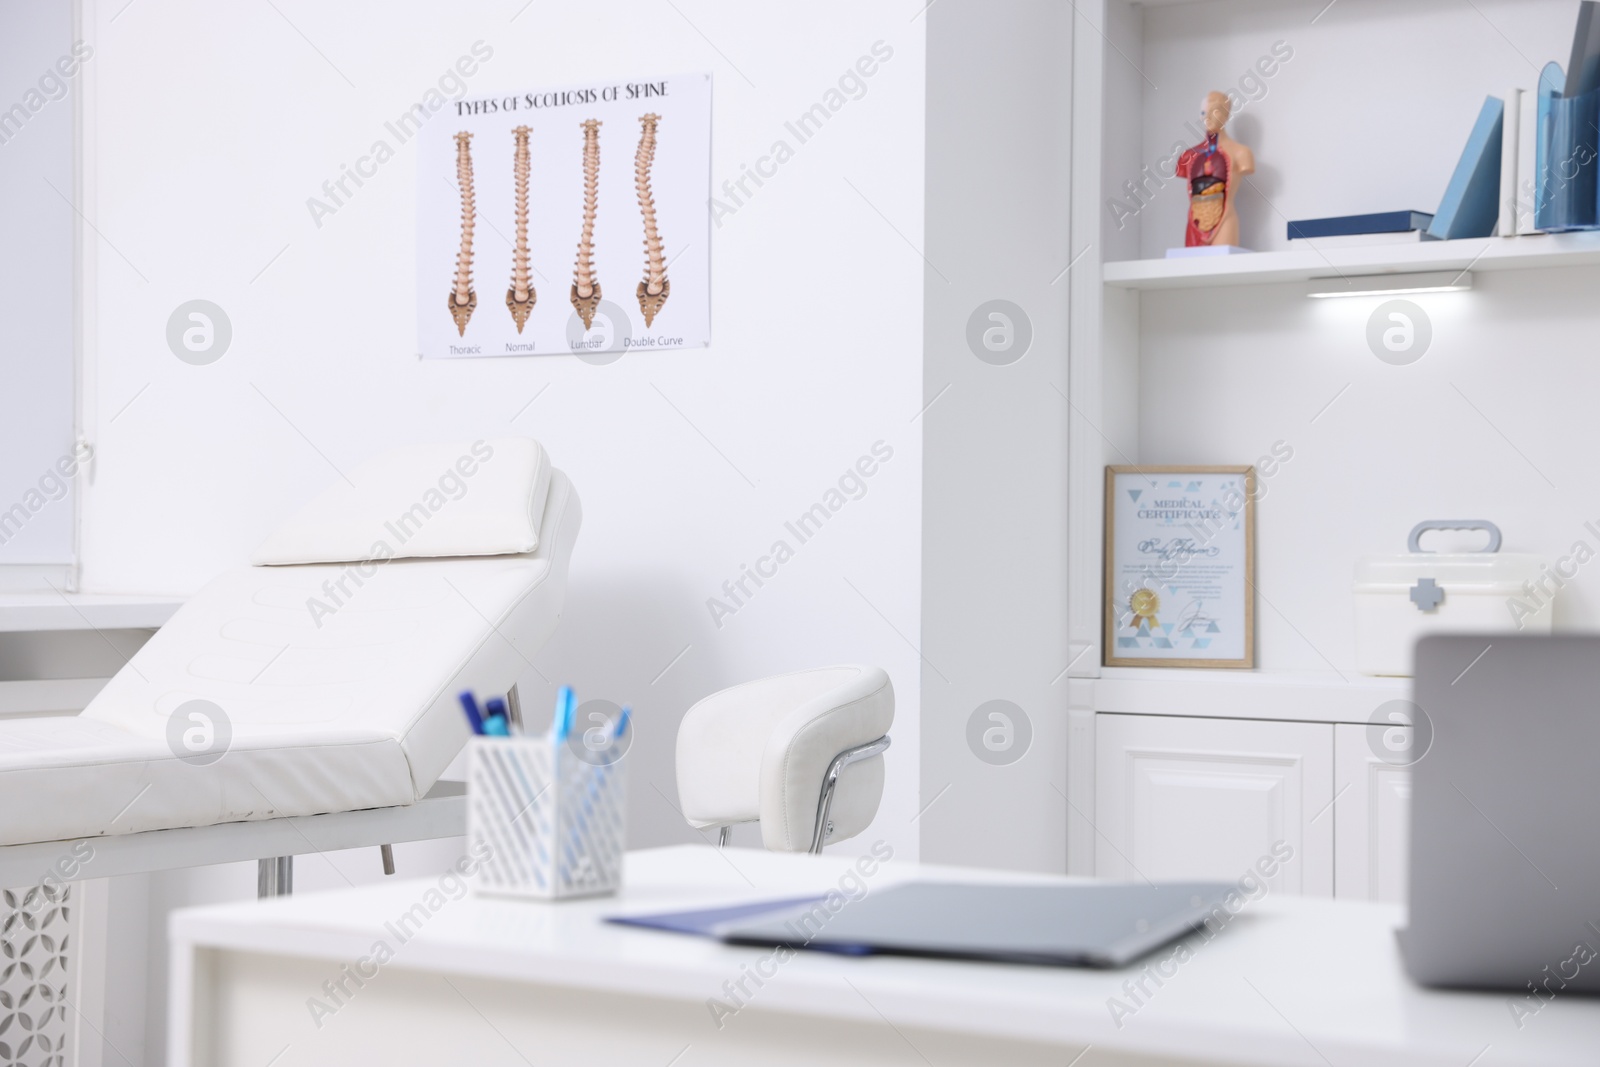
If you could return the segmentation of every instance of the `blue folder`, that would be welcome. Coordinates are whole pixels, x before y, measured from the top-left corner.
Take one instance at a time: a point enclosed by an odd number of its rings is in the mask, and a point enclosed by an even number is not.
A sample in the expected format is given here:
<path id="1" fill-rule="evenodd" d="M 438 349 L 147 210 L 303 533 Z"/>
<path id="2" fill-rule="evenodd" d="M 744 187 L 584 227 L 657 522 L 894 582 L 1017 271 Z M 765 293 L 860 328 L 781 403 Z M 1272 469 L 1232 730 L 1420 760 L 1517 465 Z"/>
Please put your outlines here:
<path id="1" fill-rule="evenodd" d="M 686 911 L 629 916 L 609 916 L 604 920 L 609 923 L 706 936 L 715 936 L 715 928 L 721 925 L 812 904 L 826 898 L 821 895 L 779 899 L 739 905 Z"/>
<path id="2" fill-rule="evenodd" d="M 609 916 L 604 920 L 609 923 L 670 932 L 720 938 L 728 927 L 747 921 L 758 921 L 769 916 L 785 915 L 797 909 L 817 904 L 827 899 L 824 895 L 764 901 L 747 904 L 686 911 L 627 916 Z M 814 950 L 838 955 L 857 956 L 872 954 L 875 950 L 872 946 L 853 944 L 816 944 L 808 946 Z"/>

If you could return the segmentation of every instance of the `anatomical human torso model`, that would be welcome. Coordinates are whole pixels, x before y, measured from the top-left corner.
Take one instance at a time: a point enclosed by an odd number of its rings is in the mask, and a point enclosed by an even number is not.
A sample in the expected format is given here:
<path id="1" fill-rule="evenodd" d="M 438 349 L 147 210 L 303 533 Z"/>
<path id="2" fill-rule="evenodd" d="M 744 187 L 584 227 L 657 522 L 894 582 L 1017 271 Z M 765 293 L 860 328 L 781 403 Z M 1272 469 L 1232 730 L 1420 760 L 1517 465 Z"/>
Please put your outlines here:
<path id="1" fill-rule="evenodd" d="M 1226 93 L 1211 92 L 1202 104 L 1207 141 L 1183 151 L 1174 173 L 1188 184 L 1189 209 L 1184 246 L 1239 246 L 1239 222 L 1235 207 L 1236 193 L 1244 178 L 1256 171 L 1252 151 L 1226 135 L 1225 127 L 1231 115 L 1231 106 Z"/>

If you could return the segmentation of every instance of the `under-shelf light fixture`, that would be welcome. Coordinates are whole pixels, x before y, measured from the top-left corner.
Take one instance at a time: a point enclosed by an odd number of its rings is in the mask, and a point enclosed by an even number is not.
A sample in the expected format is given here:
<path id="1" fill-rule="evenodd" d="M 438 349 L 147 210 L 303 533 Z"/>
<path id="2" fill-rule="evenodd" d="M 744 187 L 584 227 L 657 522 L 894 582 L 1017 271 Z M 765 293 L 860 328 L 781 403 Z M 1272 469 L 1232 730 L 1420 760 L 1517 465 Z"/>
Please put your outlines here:
<path id="1" fill-rule="evenodd" d="M 1438 272 L 1317 278 L 1307 282 L 1306 296 L 1313 298 L 1327 298 L 1377 296 L 1466 291 L 1472 288 L 1472 274 L 1466 270 Z"/>

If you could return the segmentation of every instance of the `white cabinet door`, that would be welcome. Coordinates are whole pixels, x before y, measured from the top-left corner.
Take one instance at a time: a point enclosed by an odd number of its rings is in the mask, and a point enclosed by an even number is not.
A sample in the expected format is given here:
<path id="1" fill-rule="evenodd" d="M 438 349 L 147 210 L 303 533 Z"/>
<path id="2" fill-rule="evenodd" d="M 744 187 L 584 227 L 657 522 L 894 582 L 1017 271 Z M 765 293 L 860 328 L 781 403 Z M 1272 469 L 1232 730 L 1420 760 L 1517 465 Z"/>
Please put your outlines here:
<path id="1" fill-rule="evenodd" d="M 1387 726 L 1384 738 L 1370 738 L 1368 726 L 1342 724 L 1335 726 L 1335 896 L 1346 898 L 1403 903 L 1407 899 L 1411 780 L 1410 767 L 1399 765 L 1409 750 L 1410 727 Z M 1395 737 L 1405 735 L 1405 750 L 1396 754 Z M 1379 757 L 1378 750 L 1391 754 L 1387 760 Z"/>
<path id="2" fill-rule="evenodd" d="M 1101 714 L 1096 722 L 1096 875 L 1113 878 L 1238 880 L 1281 841 L 1294 848 L 1293 858 L 1266 880 L 1271 891 L 1327 896 L 1333 892 L 1333 726 L 1325 724 Z"/>

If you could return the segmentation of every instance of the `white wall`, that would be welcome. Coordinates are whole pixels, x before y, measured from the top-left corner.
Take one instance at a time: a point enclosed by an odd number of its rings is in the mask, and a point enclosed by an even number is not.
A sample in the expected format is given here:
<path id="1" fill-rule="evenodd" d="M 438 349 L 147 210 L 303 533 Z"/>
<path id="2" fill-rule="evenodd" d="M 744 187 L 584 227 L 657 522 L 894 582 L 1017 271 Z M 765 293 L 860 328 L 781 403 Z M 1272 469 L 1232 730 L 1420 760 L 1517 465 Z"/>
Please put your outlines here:
<path id="1" fill-rule="evenodd" d="M 70 0 L 5 0 L 0 5 L 0 189 L 0 288 L 6 313 L 0 316 L 0 479 L 0 565 L 69 563 L 72 559 L 74 522 L 70 485 L 54 468 L 58 459 L 71 456 L 74 430 L 74 216 L 70 200 L 74 191 L 74 112 L 80 59 L 73 54 L 73 5 Z"/>
<path id="2" fill-rule="evenodd" d="M 1404 0 L 1341 0 L 1315 20 L 1297 0 L 1248 0 L 1143 8 L 1143 36 L 1137 52 L 1118 42 L 1140 71 L 1128 78 L 1129 61 L 1112 52 L 1106 65 L 1143 119 L 1139 156 L 1131 159 L 1115 130 L 1108 131 L 1105 197 L 1116 196 L 1144 165 L 1170 158 L 1173 142 L 1197 143 L 1187 132 L 1209 90 L 1235 90 L 1244 101 L 1228 131 L 1255 152 L 1257 171 L 1238 196 L 1242 244 L 1259 252 L 1285 248 L 1287 221 L 1391 210 L 1435 212 L 1486 95 L 1503 98 L 1509 88 L 1535 89 L 1540 66 L 1549 61 L 1568 62 L 1578 4 L 1572 0 Z M 1110 258 L 1159 258 L 1168 247 L 1182 246 L 1187 206 L 1182 185 L 1167 172 L 1165 185 L 1123 232 L 1138 228 L 1138 255 L 1123 255 L 1115 224 L 1108 225 Z M 1266 64 L 1271 76 L 1261 78 L 1256 65 L 1280 41 L 1292 52 L 1292 59 Z"/>
<path id="3" fill-rule="evenodd" d="M 1295 455 L 1266 481 L 1258 513 L 1258 655 L 1263 669 L 1352 672 L 1355 663 L 1353 565 L 1359 555 L 1404 553 L 1411 526 L 1428 518 L 1488 518 L 1502 527 L 1505 552 L 1532 552 L 1553 563 L 1582 539 L 1593 553 L 1600 544 L 1584 523 L 1600 521 L 1600 496 L 1588 454 L 1577 446 L 1600 389 L 1600 371 L 1590 356 L 1596 319 L 1586 305 L 1600 280 L 1600 269 L 1480 273 L 1471 292 L 1411 296 L 1432 320 L 1433 340 L 1425 358 L 1407 367 L 1383 364 L 1366 347 L 1366 322 L 1379 300 L 1307 300 L 1300 286 L 1142 294 L 1143 343 L 1139 460 L 1146 463 L 1252 463 L 1282 440 Z M 1556 598 L 1556 627 L 1588 630 L 1600 626 L 1600 568 L 1589 562 Z M 1240 334 L 1194 337 L 1189 329 L 1204 314 L 1248 324 Z"/>
<path id="4" fill-rule="evenodd" d="M 1258 663 L 1264 670 L 1351 671 L 1354 665 L 1353 563 L 1359 555 L 1403 553 L 1411 526 L 1428 518 L 1489 518 L 1502 526 L 1505 552 L 1532 552 L 1553 563 L 1581 539 L 1600 549 L 1583 524 L 1600 518 L 1593 473 L 1576 435 L 1589 421 L 1600 378 L 1590 357 L 1596 325 L 1592 297 L 1600 270 L 1477 273 L 1471 293 L 1412 296 L 1432 321 L 1433 339 L 1424 358 L 1406 367 L 1383 364 L 1367 348 L 1366 322 L 1382 298 L 1308 301 L 1301 285 L 1138 293 L 1138 440 L 1120 442 L 1144 463 L 1249 463 L 1282 441 L 1295 455 L 1267 480 L 1258 514 Z M 1284 220 L 1390 209 L 1435 210 L 1484 96 L 1535 86 L 1539 65 L 1567 62 L 1578 5 L 1570 0 L 1483 0 L 1471 6 L 1441 0 L 1342 0 L 1311 26 L 1295 3 L 1249 2 L 1145 10 L 1140 63 L 1160 88 L 1142 86 L 1143 149 L 1149 159 L 1162 154 L 1171 127 L 1210 88 L 1224 86 L 1280 39 L 1296 50 L 1244 112 L 1237 135 L 1256 149 L 1259 171 L 1239 201 L 1248 246 L 1263 249 L 1285 246 Z M 1183 190 L 1173 181 L 1139 217 L 1143 255 L 1156 256 L 1182 236 Z M 1585 566 L 1556 599 L 1556 627 L 1578 629 L 1600 626 L 1600 574 Z M 1344 73 L 1358 68 L 1375 74 L 1352 82 Z"/>
<path id="5" fill-rule="evenodd" d="M 101 455 L 86 506 L 85 585 L 106 590 L 190 592 L 223 568 L 239 565 L 275 519 L 360 458 L 396 442 L 517 432 L 537 435 L 576 484 L 586 509 L 564 627 L 537 665 L 549 679 L 636 706 L 645 751 L 638 770 L 671 795 L 670 769 L 648 758 L 670 746 L 674 715 L 699 694 L 750 675 L 845 658 L 885 663 L 897 680 L 905 727 L 915 723 L 916 658 L 890 627 L 915 628 L 918 608 L 919 443 L 921 262 L 862 195 L 915 241 L 921 228 L 921 28 L 891 10 L 809 9 L 806 17 L 705 12 L 620 3 L 515 14 L 515 5 L 411 5 L 380 20 L 312 5 L 279 4 L 327 60 L 272 9 L 160 2 L 100 9 L 94 125 L 88 147 L 95 224 L 151 281 L 100 247 L 95 278 L 94 437 Z M 714 176 L 736 176 L 879 39 L 896 49 L 867 88 L 714 235 L 715 339 L 710 351 L 631 356 L 601 368 L 567 357 L 434 362 L 414 358 L 412 300 L 413 186 L 406 149 L 318 230 L 304 203 L 479 38 L 496 49 L 470 87 L 483 92 L 644 71 L 708 69 L 716 74 Z M 849 505 L 736 615 L 716 628 L 705 605 L 880 438 L 895 450 L 862 499 Z M 185 365 L 165 348 L 164 324 L 174 306 L 200 296 L 220 304 L 233 322 L 232 350 L 210 367 Z M 634 812 L 645 838 L 665 836 L 675 817 L 659 803 Z M 915 731 L 909 728 L 894 764 L 914 767 Z M 911 799 L 895 772 L 887 819 Z M 523 680 L 538 704 L 552 691 L 533 675 Z M 707 36 L 756 82 L 753 87 L 707 44 Z"/>
<path id="6" fill-rule="evenodd" d="M 272 4 L 86 0 L 95 56 L 85 152 L 86 212 L 104 237 L 90 245 L 88 424 L 100 456 L 84 505 L 84 585 L 106 590 L 190 593 L 219 570 L 240 565 L 277 518 L 364 455 L 398 442 L 519 432 L 538 436 L 581 493 L 585 514 L 561 630 L 521 685 L 536 707 L 549 704 L 556 683 L 635 706 L 639 739 L 631 755 L 631 840 L 638 845 L 693 839 L 677 813 L 671 753 L 678 717 L 698 697 L 750 677 L 821 663 L 864 660 L 888 669 L 899 697 L 884 806 L 862 843 L 883 837 L 904 857 L 916 857 L 920 589 L 922 290 L 922 247 L 924 46 L 918 3 L 727 7 L 703 3 L 398 3 L 356 8 L 287 0 Z M 305 204 L 481 38 L 495 54 L 469 82 L 473 93 L 658 73 L 714 73 L 713 182 L 721 184 L 787 137 L 796 154 L 713 232 L 713 342 L 710 350 L 632 356 L 599 368 L 570 357 L 424 362 L 414 357 L 413 148 L 407 145 L 335 215 L 316 228 Z M 715 627 L 706 604 L 880 439 L 895 453 L 852 501 L 734 616 Z M 217 302 L 233 322 L 232 348 L 209 367 L 180 363 L 164 343 L 168 314 L 195 297 Z M 894 53 L 810 142 L 797 145 L 783 125 L 818 102 L 880 40 Z M 248 891 L 250 872 L 230 870 L 151 887 L 151 907 Z M 376 878 L 376 852 L 300 864 L 300 890 Z M 568 263 L 551 265 L 540 300 L 564 300 Z M 151 1063 L 161 1047 L 159 1005 L 147 1011 Z M 420 852 L 401 871 L 449 857 Z"/>
<path id="7" fill-rule="evenodd" d="M 1066 560 L 1067 382 L 1071 76 L 1074 17 L 1072 6 L 1043 1 L 996 5 L 974 0 L 946 0 L 928 9 L 928 198 L 926 300 L 923 628 L 922 845 L 925 858 L 942 862 L 1059 871 L 1066 869 L 1065 740 L 1068 649 Z M 997 299 L 1009 300 L 1032 330 L 1031 346 L 1013 362 L 997 365 L 981 360 L 969 343 L 969 322 L 985 303 Z M 993 763 L 980 757 L 969 728 L 973 714 L 993 700 L 1013 707 L 980 715 L 980 732 L 995 729 Z"/>

